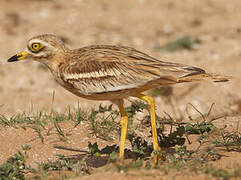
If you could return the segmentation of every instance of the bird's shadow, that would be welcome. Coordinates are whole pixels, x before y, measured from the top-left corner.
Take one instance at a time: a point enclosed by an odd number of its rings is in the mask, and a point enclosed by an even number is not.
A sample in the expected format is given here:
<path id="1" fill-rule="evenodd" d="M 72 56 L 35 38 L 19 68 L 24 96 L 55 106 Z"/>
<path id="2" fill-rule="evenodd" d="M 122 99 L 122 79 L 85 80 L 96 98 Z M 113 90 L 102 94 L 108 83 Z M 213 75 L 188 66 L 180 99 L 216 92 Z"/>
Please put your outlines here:
<path id="1" fill-rule="evenodd" d="M 104 166 L 109 163 L 112 162 L 118 162 L 118 153 L 119 155 L 118 147 L 117 145 L 117 149 L 113 152 L 115 152 L 116 158 L 111 157 L 111 154 L 113 153 L 99 154 L 91 154 L 87 151 L 80 150 L 76 148 L 76 149 L 60 146 L 55 145 L 54 147 L 58 147 L 58 149 L 62 149 L 71 151 L 75 151 L 80 152 L 80 153 L 69 155 L 63 155 L 59 156 L 59 160 L 64 160 L 69 162 L 72 164 L 77 164 L 78 162 L 82 162 L 86 164 L 89 167 L 98 168 Z M 125 155 L 124 159 L 135 160 L 137 160 L 139 157 L 140 159 L 140 154 L 137 153 L 132 151 L 129 149 L 125 149 Z M 141 157 L 144 158 L 148 158 L 149 155 L 145 155 Z"/>
<path id="2" fill-rule="evenodd" d="M 102 156 L 97 156 L 89 154 L 72 154 L 74 155 L 62 156 L 60 159 L 69 161 L 70 162 L 74 164 L 78 163 L 79 162 L 85 162 L 87 166 L 95 168 L 98 168 L 106 165 L 109 161 L 109 157 L 108 155 Z"/>
<path id="3" fill-rule="evenodd" d="M 73 164 L 77 164 L 78 162 L 82 162 L 86 163 L 87 166 L 95 168 L 99 168 L 102 167 L 111 162 L 118 162 L 118 160 L 116 159 L 112 159 L 109 154 L 106 154 L 98 156 L 87 153 L 82 153 L 80 154 L 76 154 L 64 156 L 59 157 L 60 160 L 65 160 L 72 163 Z M 130 150 L 125 149 L 125 159 L 137 160 L 138 156 L 135 152 L 131 152 Z"/>

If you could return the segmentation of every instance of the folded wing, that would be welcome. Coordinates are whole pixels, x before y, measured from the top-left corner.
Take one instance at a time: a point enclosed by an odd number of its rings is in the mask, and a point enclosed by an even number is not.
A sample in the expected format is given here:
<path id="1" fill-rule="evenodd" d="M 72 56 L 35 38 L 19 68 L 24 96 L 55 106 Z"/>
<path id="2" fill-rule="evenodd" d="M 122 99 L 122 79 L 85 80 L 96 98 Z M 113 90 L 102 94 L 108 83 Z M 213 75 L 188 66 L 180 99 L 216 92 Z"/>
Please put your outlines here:
<path id="1" fill-rule="evenodd" d="M 151 82 L 160 80 L 160 85 L 164 85 L 161 82 L 169 84 L 190 81 L 191 77 L 206 74 L 204 70 L 195 67 L 183 65 L 175 63 L 171 63 L 160 61 L 132 48 L 119 46 L 90 46 L 73 51 L 76 51 L 70 59 L 75 59 L 67 62 L 68 65 L 62 64 L 59 69 L 60 69 L 61 78 L 71 86 L 77 89 L 82 93 L 86 95 L 114 91 L 118 91 L 126 89 L 141 87 Z"/>

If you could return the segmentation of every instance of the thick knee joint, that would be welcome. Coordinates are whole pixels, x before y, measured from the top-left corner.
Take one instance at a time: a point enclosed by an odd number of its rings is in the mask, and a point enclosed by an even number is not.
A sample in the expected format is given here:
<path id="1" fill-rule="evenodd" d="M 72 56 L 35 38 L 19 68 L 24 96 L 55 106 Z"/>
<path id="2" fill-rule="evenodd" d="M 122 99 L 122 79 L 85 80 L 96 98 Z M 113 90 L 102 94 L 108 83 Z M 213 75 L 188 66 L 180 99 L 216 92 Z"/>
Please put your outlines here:
<path id="1" fill-rule="evenodd" d="M 154 101 L 153 97 L 149 96 L 143 96 L 141 99 L 145 100 L 150 106 L 154 106 Z"/>
<path id="2" fill-rule="evenodd" d="M 146 96 L 145 98 L 148 103 L 152 105 L 154 104 L 154 99 L 150 96 Z"/>
<path id="3" fill-rule="evenodd" d="M 150 105 L 154 105 L 154 101 L 153 97 L 142 94 L 139 94 L 137 97 L 145 101 Z"/>

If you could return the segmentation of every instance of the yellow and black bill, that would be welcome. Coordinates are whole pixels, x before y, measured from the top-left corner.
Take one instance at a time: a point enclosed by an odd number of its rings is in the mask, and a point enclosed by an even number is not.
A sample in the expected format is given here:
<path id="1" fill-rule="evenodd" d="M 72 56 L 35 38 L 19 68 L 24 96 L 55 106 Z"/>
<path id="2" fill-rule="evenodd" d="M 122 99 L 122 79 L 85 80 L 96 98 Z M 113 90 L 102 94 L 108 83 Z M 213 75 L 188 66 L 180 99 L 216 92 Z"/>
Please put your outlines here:
<path id="1" fill-rule="evenodd" d="M 13 62 L 21 60 L 25 58 L 29 55 L 27 52 L 23 51 L 20 53 L 15 55 L 8 59 L 8 62 Z"/>

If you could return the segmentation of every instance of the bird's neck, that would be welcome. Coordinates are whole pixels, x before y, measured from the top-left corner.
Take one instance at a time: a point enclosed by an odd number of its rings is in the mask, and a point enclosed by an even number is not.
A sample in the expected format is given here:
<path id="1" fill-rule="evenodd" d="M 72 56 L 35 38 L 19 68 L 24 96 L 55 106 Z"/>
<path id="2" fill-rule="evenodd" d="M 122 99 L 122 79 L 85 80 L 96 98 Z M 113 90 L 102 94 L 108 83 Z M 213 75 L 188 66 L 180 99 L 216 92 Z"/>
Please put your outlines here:
<path id="1" fill-rule="evenodd" d="M 47 66 L 50 71 L 57 72 L 58 72 L 59 68 L 59 66 L 67 61 L 68 61 L 69 57 L 69 52 L 67 51 L 71 51 L 67 49 L 64 51 L 58 52 L 54 54 L 47 59 L 45 60 L 40 61 Z"/>

